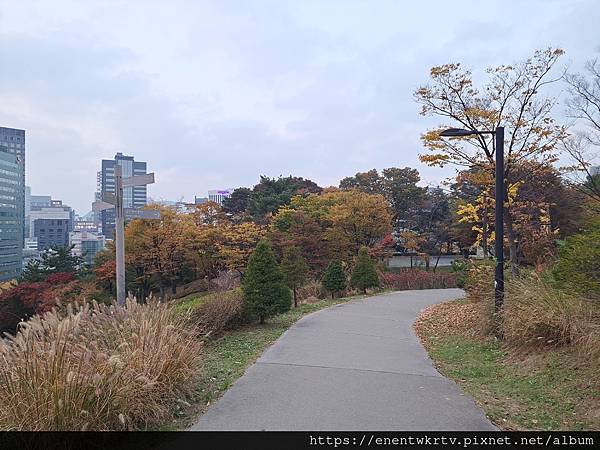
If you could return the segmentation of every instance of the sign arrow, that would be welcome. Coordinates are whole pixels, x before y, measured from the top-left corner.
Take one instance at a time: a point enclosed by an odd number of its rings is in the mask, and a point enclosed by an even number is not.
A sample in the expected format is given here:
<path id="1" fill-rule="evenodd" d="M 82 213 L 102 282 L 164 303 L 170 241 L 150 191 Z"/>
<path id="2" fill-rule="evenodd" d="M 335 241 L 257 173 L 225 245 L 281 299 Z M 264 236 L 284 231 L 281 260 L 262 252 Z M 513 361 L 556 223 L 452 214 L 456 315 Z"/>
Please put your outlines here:
<path id="1" fill-rule="evenodd" d="M 102 195 L 102 201 L 109 204 L 116 205 L 117 203 L 116 195 L 110 192 L 103 192 Z"/>
<path id="2" fill-rule="evenodd" d="M 127 178 L 123 178 L 122 183 L 122 187 L 136 186 L 145 185 L 154 183 L 154 173 L 148 173 L 150 174 L 137 175 Z"/>
<path id="3" fill-rule="evenodd" d="M 157 210 L 143 210 L 139 209 L 125 208 L 124 212 L 125 218 L 129 220 L 138 219 L 156 220 L 161 218 L 161 213 Z"/>
<path id="4" fill-rule="evenodd" d="M 114 205 L 110 203 L 103 201 L 97 201 L 92 203 L 92 208 L 94 212 L 98 212 L 109 209 L 114 208 Z"/>

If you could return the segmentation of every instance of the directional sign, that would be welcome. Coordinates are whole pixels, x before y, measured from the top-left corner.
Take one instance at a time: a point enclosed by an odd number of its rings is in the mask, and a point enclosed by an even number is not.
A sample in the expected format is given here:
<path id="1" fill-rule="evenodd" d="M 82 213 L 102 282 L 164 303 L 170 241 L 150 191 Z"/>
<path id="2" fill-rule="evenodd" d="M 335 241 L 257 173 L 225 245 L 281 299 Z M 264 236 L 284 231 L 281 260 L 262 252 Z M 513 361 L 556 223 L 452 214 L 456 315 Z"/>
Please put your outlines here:
<path id="1" fill-rule="evenodd" d="M 102 201 L 109 204 L 116 205 L 117 203 L 116 195 L 110 192 L 103 192 L 102 195 Z"/>
<path id="2" fill-rule="evenodd" d="M 148 173 L 150 174 L 137 175 L 123 179 L 122 183 L 123 187 L 145 185 L 154 183 L 154 173 Z"/>
<path id="3" fill-rule="evenodd" d="M 114 208 L 114 204 L 109 203 L 102 201 L 97 201 L 92 203 L 92 208 L 94 212 L 99 212 L 108 209 Z"/>
<path id="4" fill-rule="evenodd" d="M 125 208 L 124 212 L 125 214 L 125 218 L 129 220 L 138 219 L 160 219 L 161 215 L 160 211 L 156 210 L 143 210 L 139 209 Z"/>

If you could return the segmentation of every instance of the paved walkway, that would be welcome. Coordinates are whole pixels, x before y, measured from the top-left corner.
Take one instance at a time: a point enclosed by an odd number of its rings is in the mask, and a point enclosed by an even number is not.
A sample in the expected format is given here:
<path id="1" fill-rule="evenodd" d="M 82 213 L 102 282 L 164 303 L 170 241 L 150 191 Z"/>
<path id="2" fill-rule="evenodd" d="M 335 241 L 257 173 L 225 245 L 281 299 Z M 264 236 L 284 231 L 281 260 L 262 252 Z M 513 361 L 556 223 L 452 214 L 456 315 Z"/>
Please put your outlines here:
<path id="1" fill-rule="evenodd" d="M 469 397 L 462 393 L 455 383 L 441 376 L 435 369 L 412 329 L 412 324 L 420 311 L 428 305 L 459 297 L 464 293 L 457 289 L 406 291 L 373 297 L 338 305 L 306 316 L 289 329 L 200 419 L 192 430 L 473 430 L 495 430 L 493 426 Z"/>

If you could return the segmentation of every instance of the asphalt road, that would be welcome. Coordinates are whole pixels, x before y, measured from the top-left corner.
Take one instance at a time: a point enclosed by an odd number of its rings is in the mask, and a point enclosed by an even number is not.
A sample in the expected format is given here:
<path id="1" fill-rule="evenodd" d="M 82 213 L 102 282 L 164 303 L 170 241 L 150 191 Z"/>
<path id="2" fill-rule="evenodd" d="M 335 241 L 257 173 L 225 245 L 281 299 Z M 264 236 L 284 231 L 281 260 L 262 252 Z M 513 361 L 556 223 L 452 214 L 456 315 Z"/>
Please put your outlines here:
<path id="1" fill-rule="evenodd" d="M 339 305 L 304 317 L 279 338 L 213 406 L 201 417 L 191 430 L 491 430 L 495 429 L 478 406 L 453 383 L 437 372 L 412 329 L 412 325 L 420 310 L 429 305 L 462 296 L 462 291 L 455 289 L 406 291 L 372 297 Z"/>

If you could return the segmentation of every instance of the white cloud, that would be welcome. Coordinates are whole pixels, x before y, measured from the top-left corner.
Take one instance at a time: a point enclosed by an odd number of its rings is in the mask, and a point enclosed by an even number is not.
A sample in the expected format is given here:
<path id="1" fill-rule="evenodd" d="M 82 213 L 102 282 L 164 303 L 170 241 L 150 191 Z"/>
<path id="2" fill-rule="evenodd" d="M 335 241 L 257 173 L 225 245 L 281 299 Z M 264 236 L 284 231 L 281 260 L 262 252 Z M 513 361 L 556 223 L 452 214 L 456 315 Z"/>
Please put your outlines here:
<path id="1" fill-rule="evenodd" d="M 518 61 L 537 48 L 558 44 L 568 52 L 565 61 L 577 69 L 600 45 L 596 30 L 600 14 L 593 0 L 565 1 L 499 1 L 482 3 L 479 10 L 470 2 L 422 2 L 415 4 L 393 1 L 274 1 L 154 2 L 0 1 L 0 125 L 27 129 L 27 179 L 37 194 L 52 194 L 84 212 L 91 202 L 101 158 L 110 158 L 117 151 L 135 155 L 157 173 L 157 183 L 149 189 L 154 198 L 190 199 L 210 188 L 254 184 L 261 173 L 272 176 L 292 174 L 311 178 L 322 184 L 331 184 L 360 170 L 407 165 L 417 167 L 427 182 L 434 182 L 453 172 L 423 167 L 418 162 L 419 134 L 437 121 L 420 117 L 411 95 L 418 85 L 426 82 L 430 66 L 459 60 L 479 74 L 485 66 Z"/>

